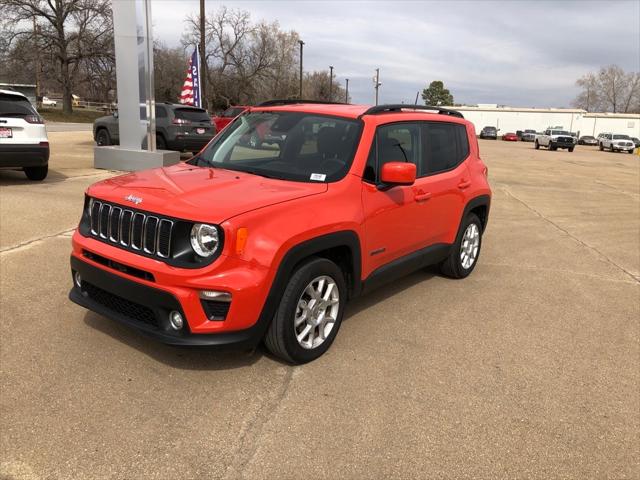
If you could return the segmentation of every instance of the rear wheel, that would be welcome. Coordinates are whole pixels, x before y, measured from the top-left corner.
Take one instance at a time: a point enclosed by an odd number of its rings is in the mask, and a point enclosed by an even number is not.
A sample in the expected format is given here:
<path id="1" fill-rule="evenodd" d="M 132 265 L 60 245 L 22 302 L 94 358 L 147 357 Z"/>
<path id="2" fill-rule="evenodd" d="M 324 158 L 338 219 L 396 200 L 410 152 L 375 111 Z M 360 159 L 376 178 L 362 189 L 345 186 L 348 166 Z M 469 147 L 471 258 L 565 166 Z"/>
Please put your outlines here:
<path id="1" fill-rule="evenodd" d="M 43 166 L 33 167 L 25 167 L 24 170 L 25 174 L 29 180 L 38 181 L 42 181 L 47 177 L 48 171 L 48 164 Z"/>
<path id="2" fill-rule="evenodd" d="M 470 213 L 464 220 L 462 224 L 455 243 L 452 247 L 450 254 L 440 265 L 441 272 L 446 276 L 457 279 L 464 278 L 472 272 L 477 262 L 480 252 L 482 240 L 482 225 L 477 215 Z"/>
<path id="3" fill-rule="evenodd" d="M 347 291 L 343 273 L 337 265 L 328 259 L 320 258 L 312 258 L 297 269 L 288 282 L 278 308 L 264 340 L 265 345 L 275 355 L 289 362 L 299 364 L 314 360 L 326 352 L 335 338 L 340 327 L 347 297 Z"/>
<path id="4" fill-rule="evenodd" d="M 108 146 L 112 144 L 111 139 L 109 132 L 106 129 L 102 128 L 97 132 L 96 137 L 96 144 L 99 146 Z"/>

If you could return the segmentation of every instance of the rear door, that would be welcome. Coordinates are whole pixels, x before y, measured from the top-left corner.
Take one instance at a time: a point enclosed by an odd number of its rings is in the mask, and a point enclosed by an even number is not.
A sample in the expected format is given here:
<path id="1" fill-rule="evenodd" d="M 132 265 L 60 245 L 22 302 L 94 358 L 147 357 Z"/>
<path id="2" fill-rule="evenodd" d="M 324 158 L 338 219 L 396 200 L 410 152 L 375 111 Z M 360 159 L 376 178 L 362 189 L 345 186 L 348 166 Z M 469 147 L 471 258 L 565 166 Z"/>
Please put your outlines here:
<path id="1" fill-rule="evenodd" d="M 434 121 L 421 123 L 423 152 L 417 174 L 418 178 L 414 187 L 414 196 L 418 207 L 415 220 L 420 228 L 418 234 L 424 241 L 423 246 L 453 243 L 466 201 L 465 191 L 471 186 L 470 176 L 466 161 L 470 154 L 466 125 L 442 121 Z"/>
<path id="2" fill-rule="evenodd" d="M 32 105 L 24 96 L 4 93 L 0 93 L 0 145 L 13 144 L 37 144 L 41 141 L 47 141 L 44 126 L 41 119 Z"/>

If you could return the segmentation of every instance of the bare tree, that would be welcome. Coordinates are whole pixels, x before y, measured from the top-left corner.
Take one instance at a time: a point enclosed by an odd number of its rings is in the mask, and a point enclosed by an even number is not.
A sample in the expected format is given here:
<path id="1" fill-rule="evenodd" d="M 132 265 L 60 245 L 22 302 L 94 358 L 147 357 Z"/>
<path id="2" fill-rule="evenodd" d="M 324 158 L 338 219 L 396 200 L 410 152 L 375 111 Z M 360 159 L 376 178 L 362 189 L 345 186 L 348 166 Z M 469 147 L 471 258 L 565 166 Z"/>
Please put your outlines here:
<path id="1" fill-rule="evenodd" d="M 640 112 L 640 72 L 626 72 L 616 64 L 601 68 L 597 73 L 589 73 L 577 80 L 576 85 L 582 89 L 574 101 L 574 105 L 589 111 L 603 110 L 618 113 L 633 113 Z"/>
<path id="2" fill-rule="evenodd" d="M 109 37 L 112 33 L 110 0 L 0 0 L 0 10 L 5 20 L 12 23 L 12 30 L 9 41 L 22 37 L 34 37 L 33 23 L 37 24 L 35 41 L 42 52 L 52 52 L 55 59 L 55 69 L 50 72 L 59 83 L 62 90 L 64 113 L 72 113 L 72 96 L 74 81 L 82 65 L 83 60 L 104 55 L 105 44 L 110 41 Z"/>
<path id="3" fill-rule="evenodd" d="M 576 85 L 581 88 L 581 92 L 572 103 L 578 108 L 584 109 L 588 112 L 598 111 L 601 102 L 599 97 L 596 76 L 592 72 L 583 76 L 576 81 Z"/>
<path id="4" fill-rule="evenodd" d="M 180 93 L 187 71 L 187 56 L 184 50 L 180 47 L 174 48 L 169 48 L 161 42 L 154 43 L 154 77 L 155 95 L 156 101 L 163 101 L 176 102 L 179 98 Z"/>
<path id="5" fill-rule="evenodd" d="M 303 85 L 303 98 L 307 100 L 315 100 L 339 102 L 343 102 L 345 98 L 346 90 L 334 80 L 331 90 L 331 96 L 329 92 L 330 86 L 329 80 L 330 76 L 329 71 L 315 71 L 310 73 L 305 74 Z"/>
<path id="6" fill-rule="evenodd" d="M 290 97 L 296 93 L 295 83 L 297 78 L 297 51 L 298 33 L 281 31 L 278 22 L 269 23 L 265 22 L 252 23 L 249 12 L 222 7 L 218 10 L 208 14 L 205 20 L 205 30 L 207 73 L 207 91 L 205 97 L 212 100 L 215 106 L 223 107 L 233 103 L 252 103 L 277 97 Z M 187 18 L 188 33 L 183 36 L 183 44 L 186 49 L 194 48 L 199 39 L 199 16 L 191 16 Z"/>

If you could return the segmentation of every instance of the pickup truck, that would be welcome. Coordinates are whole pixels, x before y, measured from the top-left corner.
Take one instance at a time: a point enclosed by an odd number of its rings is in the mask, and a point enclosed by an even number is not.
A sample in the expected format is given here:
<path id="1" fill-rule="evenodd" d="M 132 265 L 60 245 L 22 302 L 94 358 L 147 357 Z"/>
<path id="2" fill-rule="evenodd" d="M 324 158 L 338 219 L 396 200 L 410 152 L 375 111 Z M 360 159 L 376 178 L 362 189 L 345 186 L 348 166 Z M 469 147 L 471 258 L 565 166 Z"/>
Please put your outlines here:
<path id="1" fill-rule="evenodd" d="M 568 132 L 563 130 L 547 129 L 540 135 L 536 135 L 534 143 L 535 149 L 539 149 L 541 146 L 546 147 L 550 150 L 554 151 L 558 149 L 566 149 L 570 152 L 573 152 L 576 144 L 576 139 Z"/>

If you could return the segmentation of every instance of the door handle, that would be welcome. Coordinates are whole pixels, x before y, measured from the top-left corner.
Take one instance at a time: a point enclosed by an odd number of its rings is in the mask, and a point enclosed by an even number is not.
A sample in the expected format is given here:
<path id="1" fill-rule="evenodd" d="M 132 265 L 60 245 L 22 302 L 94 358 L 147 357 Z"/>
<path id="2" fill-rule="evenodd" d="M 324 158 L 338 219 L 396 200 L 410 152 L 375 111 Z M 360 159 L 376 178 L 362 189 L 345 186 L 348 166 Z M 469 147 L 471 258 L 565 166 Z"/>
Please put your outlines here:
<path id="1" fill-rule="evenodd" d="M 431 198 L 432 194 L 429 192 L 423 193 L 425 192 L 421 192 L 414 195 L 414 198 L 416 202 L 422 202 L 427 200 Z"/>
<path id="2" fill-rule="evenodd" d="M 471 181 L 469 180 L 461 180 L 457 187 L 462 190 L 463 190 L 471 186 Z"/>

